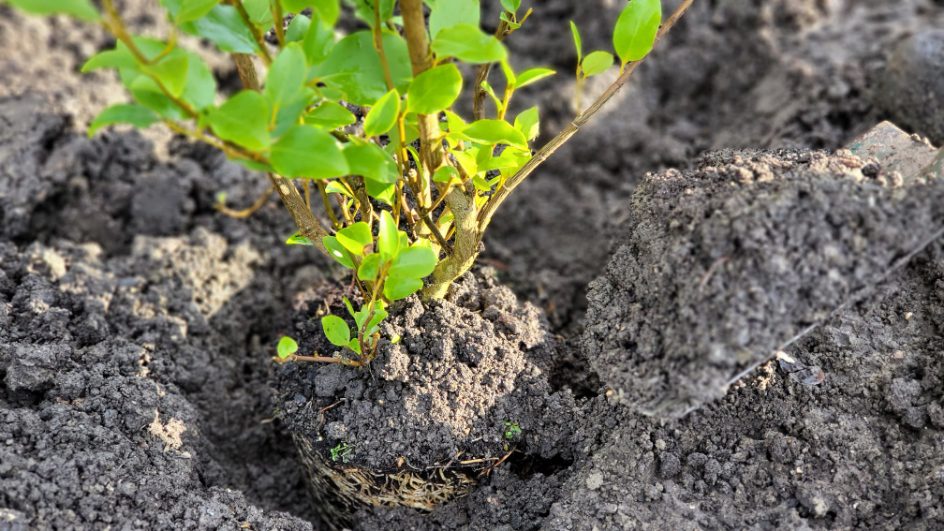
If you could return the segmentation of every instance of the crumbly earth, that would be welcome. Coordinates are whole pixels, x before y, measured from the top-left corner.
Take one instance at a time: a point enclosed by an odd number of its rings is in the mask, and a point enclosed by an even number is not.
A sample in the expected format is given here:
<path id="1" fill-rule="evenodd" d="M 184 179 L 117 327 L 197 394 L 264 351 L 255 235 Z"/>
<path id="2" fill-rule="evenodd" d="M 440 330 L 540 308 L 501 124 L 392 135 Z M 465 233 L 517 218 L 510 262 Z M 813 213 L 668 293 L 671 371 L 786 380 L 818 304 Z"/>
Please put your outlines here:
<path id="1" fill-rule="evenodd" d="M 308 503 L 290 439 L 268 422 L 273 408 L 265 383 L 270 365 L 268 348 L 290 301 L 285 292 L 310 282 L 312 274 L 300 265 L 313 259 L 297 248 L 291 256 L 278 243 L 291 226 L 275 207 L 251 224 L 220 219 L 211 206 L 218 183 L 255 183 L 254 177 L 210 157 L 183 154 L 171 164 L 156 160 L 147 142 L 134 135 L 108 135 L 92 141 L 68 128 L 68 120 L 40 97 L 0 98 L 0 122 L 8 124 L 0 140 L 0 209 L 8 215 L 0 241 L 0 505 L 4 523 L 24 528 L 73 527 L 237 528 L 245 524 L 257 528 L 308 529 Z M 179 195 L 168 194 L 161 201 L 141 200 L 172 183 L 180 187 Z M 245 185 L 242 195 L 251 196 L 253 185 Z"/>
<path id="2" fill-rule="evenodd" d="M 850 529 L 938 529 L 944 524 L 944 396 L 940 383 L 944 373 L 942 331 L 944 327 L 944 245 L 940 241 L 906 268 L 893 276 L 881 294 L 840 314 L 787 351 L 796 364 L 770 362 L 731 389 L 724 398 L 677 421 L 666 423 L 631 412 L 617 405 L 612 409 L 600 404 L 602 416 L 616 419 L 616 426 L 586 461 L 579 462 L 542 525 L 544 529 Z M 809 379 L 809 369 L 820 372 L 820 377 Z"/>
<path id="3" fill-rule="evenodd" d="M 540 313 L 532 304 L 519 302 L 509 288 L 497 284 L 492 274 L 486 271 L 479 276 L 467 275 L 453 287 L 447 300 L 422 303 L 416 296 L 393 307 L 382 336 L 402 338 L 396 345 L 384 340 L 369 370 L 354 370 L 337 365 L 291 364 L 282 367 L 276 384 L 280 398 L 279 412 L 288 430 L 309 439 L 327 458 L 329 449 L 343 442 L 354 449 L 346 462 L 380 472 L 403 469 L 423 470 L 457 460 L 502 458 L 511 442 L 542 458 L 572 458 L 569 446 L 561 443 L 571 435 L 567 422 L 575 407 L 570 391 L 553 392 L 546 373 L 559 349 Z M 327 300 L 322 296 L 301 305 L 296 332 L 301 352 L 333 353 L 336 349 L 325 340 L 318 317 Z M 506 422 L 517 424 L 523 435 L 505 439 Z M 334 315 L 347 315 L 342 304 L 332 307 Z"/>
<path id="4" fill-rule="evenodd" d="M 694 156 L 710 148 L 795 146 L 834 149 L 891 114 L 876 102 L 876 89 L 898 41 L 944 23 L 944 5 L 938 0 L 774 0 L 755 2 L 697 0 L 691 12 L 604 113 L 525 184 L 493 222 L 484 259 L 519 293 L 545 311 L 553 331 L 568 335 L 550 375 L 554 387 L 571 387 L 581 397 L 563 446 L 576 460 L 530 458 L 498 470 L 471 495 L 425 515 L 406 510 L 377 509 L 356 515 L 362 529 L 574 529 L 640 527 L 941 528 L 941 365 L 941 249 L 934 250 L 895 280 L 888 296 L 854 307 L 789 352 L 798 363 L 766 367 L 757 378 L 689 417 L 663 426 L 600 397 L 600 384 L 572 340 L 581 330 L 587 283 L 601 273 L 611 250 L 609 235 L 623 220 L 631 190 L 647 171 L 687 166 Z M 0 105 L 0 271 L 0 527 L 112 527 L 236 528 L 248 520 L 252 528 L 306 528 L 313 516 L 290 440 L 272 416 L 274 404 L 266 387 L 272 343 L 291 329 L 291 294 L 315 284 L 332 269 L 308 251 L 279 245 L 292 226 L 275 201 L 249 220 L 224 219 L 211 209 L 215 192 L 226 191 L 232 205 L 250 204 L 266 183 L 202 149 L 168 140 L 168 135 L 109 133 L 91 142 L 78 133 L 104 104 L 123 100 L 113 75 L 79 76 L 81 62 L 110 43 L 100 30 L 57 19 L 24 18 L 0 4 L 0 97 L 29 93 L 39 101 Z M 573 17 L 583 30 L 585 49 L 606 49 L 618 1 L 542 0 L 527 28 L 507 41 L 523 65 L 544 64 L 562 73 L 552 82 L 521 91 L 517 108 L 542 103 L 545 139 L 569 119 L 574 55 L 565 24 Z M 163 23 L 152 15 L 156 0 L 127 0 L 133 25 L 152 33 Z M 213 62 L 222 86 L 232 87 L 232 68 Z M 138 376 L 140 352 L 149 353 L 148 374 Z M 604 78 L 587 89 L 601 90 Z"/>
<path id="5" fill-rule="evenodd" d="M 881 167 L 841 151 L 839 155 L 793 150 L 781 152 L 719 152 L 707 154 L 691 172 L 671 170 L 647 177 L 638 185 L 628 207 L 629 217 L 617 234 L 619 244 L 601 277 L 591 283 L 583 349 L 603 382 L 614 389 L 622 401 L 644 413 L 661 417 L 678 417 L 727 392 L 728 381 L 746 367 L 760 362 L 863 290 L 875 285 L 900 258 L 915 250 L 944 227 L 944 182 L 938 180 L 901 183 L 902 175 L 883 173 Z"/>

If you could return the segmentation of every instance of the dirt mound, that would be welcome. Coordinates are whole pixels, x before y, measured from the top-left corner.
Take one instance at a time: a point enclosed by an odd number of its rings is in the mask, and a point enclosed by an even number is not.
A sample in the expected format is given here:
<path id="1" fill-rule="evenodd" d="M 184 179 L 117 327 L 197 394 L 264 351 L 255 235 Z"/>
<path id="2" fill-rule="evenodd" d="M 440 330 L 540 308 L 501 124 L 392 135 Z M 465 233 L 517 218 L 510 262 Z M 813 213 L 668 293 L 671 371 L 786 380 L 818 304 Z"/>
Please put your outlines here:
<path id="1" fill-rule="evenodd" d="M 939 383 L 944 375 L 942 331 L 944 327 L 944 245 L 939 243 L 894 277 L 880 296 L 845 311 L 786 352 L 796 363 L 769 363 L 731 389 L 723 399 L 669 424 L 602 405 L 595 419 L 612 418 L 616 426 L 586 461 L 579 463 L 544 523 L 544 529 L 702 529 L 725 528 L 795 529 L 828 528 L 934 528 L 944 525 L 944 458 L 940 451 L 944 430 L 944 394 Z M 814 367 L 822 371 L 822 380 L 796 375 L 798 367 Z"/>
<path id="2" fill-rule="evenodd" d="M 902 177 L 844 152 L 834 156 L 808 151 L 760 152 L 724 152 L 707 154 L 692 172 L 669 171 L 647 177 L 635 190 L 617 248 L 601 277 L 591 284 L 583 350 L 604 382 L 616 390 L 621 400 L 642 412 L 661 417 L 678 417 L 726 393 L 729 381 L 745 368 L 760 362 L 860 292 L 875 285 L 895 263 L 944 227 L 944 185 L 939 181 L 899 183 Z"/>

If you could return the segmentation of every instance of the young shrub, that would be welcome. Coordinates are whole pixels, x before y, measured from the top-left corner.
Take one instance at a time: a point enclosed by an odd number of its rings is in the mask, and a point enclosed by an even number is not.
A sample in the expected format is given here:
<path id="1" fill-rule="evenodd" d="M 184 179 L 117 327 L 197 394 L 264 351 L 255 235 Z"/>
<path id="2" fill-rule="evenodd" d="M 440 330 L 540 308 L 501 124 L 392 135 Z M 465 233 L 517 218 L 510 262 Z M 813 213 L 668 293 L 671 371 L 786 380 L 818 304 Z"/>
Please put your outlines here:
<path id="1" fill-rule="evenodd" d="M 176 133 L 217 148 L 230 159 L 265 175 L 298 226 L 286 243 L 314 247 L 350 271 L 361 303 L 345 300 L 349 316 L 326 315 L 322 320 L 323 332 L 339 352 L 332 356 L 297 356 L 298 345 L 288 337 L 279 342 L 277 359 L 365 366 L 375 357 L 388 304 L 418 294 L 427 299 L 444 297 L 451 283 L 473 266 L 490 219 L 515 188 L 598 111 L 626 81 L 637 65 L 694 1 L 686 0 L 663 24 L 660 0 L 631 0 L 625 5 L 613 31 L 613 51 L 620 62 L 620 74 L 605 92 L 544 147 L 532 151 L 541 127 L 536 106 L 509 117 L 512 96 L 555 73 L 544 67 L 515 72 L 503 41 L 524 26 L 532 11 L 521 12 L 520 0 L 503 0 L 498 28 L 492 35 L 481 30 L 479 0 L 344 0 L 272 0 L 160 0 L 176 31 L 165 40 L 131 34 L 113 0 L 101 0 L 101 11 L 88 0 L 1 0 L 32 14 L 62 13 L 100 24 L 116 38 L 115 46 L 90 58 L 82 70 L 115 69 L 132 101 L 107 108 L 90 124 L 89 135 L 115 123 L 143 127 L 159 123 Z M 203 39 L 232 56 L 245 89 L 227 98 L 218 93 L 216 81 L 201 56 L 179 45 L 177 32 Z M 578 28 L 571 24 L 578 57 L 577 84 L 614 66 L 614 53 L 596 50 L 584 56 Z M 341 35 L 336 25 L 345 7 L 360 21 L 360 28 Z M 472 116 L 461 116 L 456 105 L 465 91 L 473 100 Z M 505 80 L 500 94 L 488 82 L 494 64 Z M 474 85 L 465 87 L 459 65 L 475 68 Z"/>

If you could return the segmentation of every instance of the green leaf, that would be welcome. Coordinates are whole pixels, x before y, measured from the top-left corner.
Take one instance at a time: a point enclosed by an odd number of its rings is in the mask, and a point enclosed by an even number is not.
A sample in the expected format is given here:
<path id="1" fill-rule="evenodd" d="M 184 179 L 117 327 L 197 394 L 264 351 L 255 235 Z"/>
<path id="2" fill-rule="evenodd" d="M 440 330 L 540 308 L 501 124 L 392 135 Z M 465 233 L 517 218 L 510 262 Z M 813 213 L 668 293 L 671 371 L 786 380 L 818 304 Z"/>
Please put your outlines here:
<path id="1" fill-rule="evenodd" d="M 265 83 L 264 94 L 268 100 L 276 128 L 280 130 L 296 123 L 310 99 L 310 93 L 305 88 L 308 67 L 305 54 L 300 44 L 292 43 L 283 48 L 270 67 Z"/>
<path id="2" fill-rule="evenodd" d="M 221 0 L 187 0 L 181 3 L 181 9 L 174 16 L 175 22 L 182 23 L 193 21 L 203 17 L 209 13 Z"/>
<path id="3" fill-rule="evenodd" d="M 463 131 L 463 135 L 475 141 L 487 144 L 506 144 L 526 148 L 527 142 L 525 135 L 510 124 L 504 120 L 490 119 L 485 119 L 474 122 Z"/>
<path id="4" fill-rule="evenodd" d="M 277 345 L 277 352 L 279 359 L 285 360 L 297 352 L 299 347 L 296 341 L 292 338 L 288 336 L 282 336 Z"/>
<path id="5" fill-rule="evenodd" d="M 337 316 L 333 315 L 328 315 L 321 318 L 321 323 L 325 336 L 333 345 L 346 348 L 351 340 L 351 335 L 349 326 L 344 320 Z"/>
<path id="6" fill-rule="evenodd" d="M 540 132 L 539 121 L 539 110 L 536 105 L 521 112 L 515 119 L 514 127 L 522 133 L 528 141 L 537 138 Z"/>
<path id="7" fill-rule="evenodd" d="M 526 70 L 518 75 L 516 87 L 521 88 L 535 83 L 553 75 L 556 73 L 554 70 L 546 68 L 541 68 L 540 67 Z"/>
<path id="8" fill-rule="evenodd" d="M 88 130 L 89 137 L 93 136 L 103 127 L 116 124 L 129 124 L 139 128 L 144 128 L 149 126 L 158 121 L 159 117 L 152 111 L 139 105 L 129 104 L 118 104 L 109 107 L 102 111 L 91 123 Z"/>
<path id="9" fill-rule="evenodd" d="M 438 58 L 454 57 L 466 63 L 477 64 L 499 62 L 507 58 L 507 52 L 504 46 L 496 37 L 485 33 L 477 25 L 467 24 L 459 24 L 442 30 L 438 33 L 432 43 L 432 49 Z"/>
<path id="10" fill-rule="evenodd" d="M 342 184 L 338 180 L 329 181 L 325 188 L 326 193 L 334 193 L 343 195 L 347 197 L 354 198 L 354 195 Z"/>
<path id="11" fill-rule="evenodd" d="M 388 277 L 384 283 L 384 296 L 391 301 L 400 300 L 406 298 L 423 288 L 423 282 L 421 279 L 409 278 L 390 278 Z"/>
<path id="12" fill-rule="evenodd" d="M 373 243 L 373 238 L 370 227 L 366 222 L 357 222 L 338 231 L 335 236 L 338 242 L 348 251 L 357 256 L 363 256 L 365 247 Z"/>
<path id="13" fill-rule="evenodd" d="M 571 19 L 570 23 L 570 27 L 577 54 L 578 64 L 581 62 L 583 56 L 582 53 L 582 39 L 578 27 Z"/>
<path id="14" fill-rule="evenodd" d="M 182 53 L 178 54 L 170 54 L 156 64 L 148 65 L 143 66 L 144 71 L 148 73 L 161 81 L 161 82 L 171 95 L 178 98 L 182 95 L 187 79 L 189 64 L 189 57 L 185 54 Z"/>
<path id="15" fill-rule="evenodd" d="M 394 260 L 388 272 L 389 278 L 411 278 L 420 279 L 425 277 L 432 273 L 438 261 L 436 253 L 429 246 L 418 245 L 414 245 L 406 249 L 401 250 Z"/>
<path id="16" fill-rule="evenodd" d="M 516 13 L 519 8 L 520 8 L 521 0 L 501 0 L 501 4 L 505 10 L 511 13 Z"/>
<path id="17" fill-rule="evenodd" d="M 381 257 L 378 253 L 373 253 L 365 256 L 358 270 L 358 279 L 365 281 L 372 281 L 376 280 L 379 270 L 381 262 Z"/>
<path id="18" fill-rule="evenodd" d="M 257 26 L 264 28 L 268 28 L 273 25 L 273 20 L 269 0 L 238 0 L 241 1 L 252 23 Z"/>
<path id="19" fill-rule="evenodd" d="M 329 53 L 334 45 L 334 32 L 331 26 L 325 24 L 317 15 L 313 15 L 306 34 L 303 41 L 303 47 L 308 63 L 313 65 L 321 63 L 328 57 Z"/>
<path id="20" fill-rule="evenodd" d="M 586 77 L 591 77 L 603 73 L 613 65 L 614 61 L 612 54 L 604 51 L 594 51 L 584 57 L 581 63 L 581 68 Z"/>
<path id="21" fill-rule="evenodd" d="M 99 13 L 89 0 L 6 0 L 13 6 L 27 12 L 39 15 L 62 14 L 71 15 L 83 20 L 92 22 L 97 21 L 100 17 Z"/>
<path id="22" fill-rule="evenodd" d="M 396 256 L 399 250 L 399 238 L 397 225 L 391 214 L 386 210 L 382 210 L 380 217 L 377 240 L 378 250 L 384 260 L 388 260 Z"/>
<path id="23" fill-rule="evenodd" d="M 222 139 L 233 142 L 252 151 L 262 151 L 270 146 L 270 135 L 268 129 L 269 104 L 261 93 L 250 90 L 243 90 L 231 98 L 218 108 L 210 111 L 207 120 L 214 133 Z"/>
<path id="24" fill-rule="evenodd" d="M 202 37 L 212 42 L 222 51 L 232 53 L 239 53 L 254 54 L 258 52 L 258 48 L 251 32 L 233 6 L 225 5 L 217 5 L 205 16 L 192 22 L 179 25 L 185 32 Z"/>
<path id="25" fill-rule="evenodd" d="M 372 180 L 364 180 L 365 187 L 369 196 L 385 204 L 392 206 L 394 201 L 395 186 L 392 184 L 387 184 Z"/>
<path id="26" fill-rule="evenodd" d="M 462 76 L 455 64 L 448 63 L 423 72 L 418 75 L 410 86 L 407 95 L 407 109 L 418 114 L 434 114 L 451 107 L 461 92 L 462 84 Z"/>
<path id="27" fill-rule="evenodd" d="M 271 148 L 270 161 L 277 173 L 285 177 L 298 178 L 323 179 L 342 176 L 349 173 L 347 161 L 336 139 L 328 133 L 309 125 L 296 125 L 289 129 Z"/>
<path id="28" fill-rule="evenodd" d="M 356 122 L 356 116 L 342 105 L 332 101 L 328 100 L 304 116 L 304 122 L 324 129 L 331 130 L 346 126 Z"/>
<path id="29" fill-rule="evenodd" d="M 365 117 L 364 128 L 364 135 L 367 137 L 379 136 L 384 134 L 394 127 L 400 110 L 400 94 L 396 89 L 392 89 L 379 99 L 373 106 Z"/>
<path id="30" fill-rule="evenodd" d="M 340 0 L 310 0 L 308 3 L 319 16 L 327 25 L 331 26 L 335 25 L 341 13 Z"/>
<path id="31" fill-rule="evenodd" d="M 322 238 L 322 242 L 333 258 L 343 266 L 349 269 L 354 269 L 354 264 L 353 259 L 350 254 L 338 241 L 336 237 L 332 236 L 326 236 Z"/>
<path id="32" fill-rule="evenodd" d="M 623 9 L 614 27 L 613 40 L 614 49 L 623 63 L 641 60 L 652 51 L 662 18 L 662 8 L 660 0 L 631 0 Z"/>
<path id="33" fill-rule="evenodd" d="M 119 43 L 115 49 L 102 51 L 88 59 L 85 64 L 81 67 L 81 72 L 86 73 L 95 70 L 106 68 L 138 68 L 138 64 L 133 56 L 124 45 Z"/>
<path id="34" fill-rule="evenodd" d="M 287 43 L 303 41 L 310 29 L 311 23 L 311 19 L 307 16 L 299 14 L 299 15 L 294 16 L 285 31 L 285 40 Z"/>
<path id="35" fill-rule="evenodd" d="M 459 174 L 455 167 L 449 166 L 442 166 L 434 172 L 433 179 L 434 182 L 443 183 L 447 183 L 459 177 Z"/>
<path id="36" fill-rule="evenodd" d="M 359 175 L 369 180 L 387 184 L 395 183 L 399 174 L 399 168 L 391 155 L 375 144 L 371 143 L 360 144 L 348 143 L 343 149 L 348 165 L 350 175 Z"/>
<path id="37" fill-rule="evenodd" d="M 298 231 L 297 231 L 287 239 L 285 243 L 288 245 L 294 245 L 313 246 L 313 242 L 308 238 L 304 236 Z"/>
<path id="38" fill-rule="evenodd" d="M 378 56 L 373 46 L 373 38 L 371 32 L 366 30 L 353 33 L 340 41 L 332 48 L 327 58 L 313 69 L 313 73 L 329 87 L 340 90 L 344 95 L 345 100 L 357 105 L 368 106 L 374 103 L 388 92 L 383 69 Z M 399 35 L 384 32 L 383 45 L 395 87 L 402 93 L 412 77 L 412 69 L 406 43 Z"/>
<path id="39" fill-rule="evenodd" d="M 461 24 L 466 24 L 478 27 L 480 26 L 480 4 L 479 0 L 438 0 L 431 9 L 429 17 L 429 33 L 434 39 L 441 30 Z"/>

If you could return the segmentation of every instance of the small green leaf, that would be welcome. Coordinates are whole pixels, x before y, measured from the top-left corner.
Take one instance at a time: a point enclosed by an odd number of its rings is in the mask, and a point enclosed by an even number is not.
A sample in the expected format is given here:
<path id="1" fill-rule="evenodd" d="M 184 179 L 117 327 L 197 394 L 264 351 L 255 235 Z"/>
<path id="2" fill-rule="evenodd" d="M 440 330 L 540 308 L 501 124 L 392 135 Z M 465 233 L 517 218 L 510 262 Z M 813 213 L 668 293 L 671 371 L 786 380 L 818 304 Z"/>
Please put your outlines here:
<path id="1" fill-rule="evenodd" d="M 302 118 L 304 123 L 314 125 L 327 130 L 332 130 L 349 125 L 356 122 L 356 116 L 342 105 L 333 101 L 327 100 Z"/>
<path id="2" fill-rule="evenodd" d="M 268 28 L 273 25 L 273 20 L 269 0 L 239 0 L 243 5 L 245 10 L 253 24 L 262 28 Z"/>
<path id="3" fill-rule="evenodd" d="M 102 51 L 88 59 L 81 69 L 81 73 L 86 73 L 94 70 L 106 68 L 129 68 L 133 69 L 138 68 L 138 64 L 133 56 L 124 45 L 120 43 L 115 49 Z"/>
<path id="4" fill-rule="evenodd" d="M 536 105 L 521 112 L 515 119 L 514 128 L 522 132 L 526 139 L 533 140 L 538 137 L 540 132 L 539 121 L 539 110 Z"/>
<path id="5" fill-rule="evenodd" d="M 298 178 L 323 179 L 347 175 L 349 171 L 347 161 L 336 139 L 328 133 L 309 125 L 297 125 L 289 129 L 271 148 L 270 161 L 277 173 L 285 177 Z"/>
<path id="6" fill-rule="evenodd" d="M 581 63 L 581 67 L 585 76 L 590 77 L 603 73 L 613 65 L 614 61 L 612 54 L 604 51 L 594 51 L 584 57 Z"/>
<path id="7" fill-rule="evenodd" d="M 364 248 L 373 243 L 373 238 L 370 227 L 366 222 L 357 222 L 338 231 L 335 236 L 338 242 L 349 252 L 357 256 L 364 256 Z"/>
<path id="8" fill-rule="evenodd" d="M 406 298 L 423 288 L 423 282 L 421 279 L 409 278 L 388 278 L 384 283 L 384 296 L 391 301 L 400 300 Z"/>
<path id="9" fill-rule="evenodd" d="M 506 121 L 494 119 L 485 119 L 474 122 L 462 132 L 464 135 L 474 141 L 489 144 L 504 144 L 526 148 L 527 146 L 527 140 L 524 134 Z"/>
<path id="10" fill-rule="evenodd" d="M 210 111 L 207 118 L 209 124 L 215 134 L 221 138 L 235 143 L 253 151 L 262 151 L 270 145 L 270 138 L 268 127 L 269 105 L 261 93 L 249 90 L 243 90 L 231 98 L 218 108 Z"/>
<path id="11" fill-rule="evenodd" d="M 343 149 L 348 165 L 350 175 L 359 175 L 367 179 L 386 184 L 395 183 L 398 177 L 399 169 L 391 155 L 375 144 L 371 143 L 362 144 L 348 143 Z"/>
<path id="12" fill-rule="evenodd" d="M 459 24 L 442 30 L 438 33 L 432 43 L 432 49 L 438 58 L 454 57 L 469 64 L 478 64 L 499 62 L 507 58 L 507 52 L 504 46 L 495 36 L 484 33 L 477 25 L 467 24 Z"/>
<path id="13" fill-rule="evenodd" d="M 388 184 L 368 179 L 364 181 L 365 187 L 369 196 L 385 204 L 392 206 L 394 200 L 395 186 L 392 184 Z"/>
<path id="14" fill-rule="evenodd" d="M 407 106 L 409 111 L 419 114 L 433 114 L 448 108 L 455 102 L 461 92 L 462 84 L 462 76 L 455 64 L 448 63 L 423 72 L 415 78 L 409 88 L 407 96 Z"/>
<path id="15" fill-rule="evenodd" d="M 395 88 L 388 92 L 376 102 L 365 117 L 364 128 L 364 136 L 370 137 L 383 135 L 392 129 L 396 123 L 397 117 L 400 111 L 400 94 Z"/>
<path id="16" fill-rule="evenodd" d="M 88 130 L 89 137 L 93 136 L 103 127 L 116 124 L 129 124 L 139 128 L 144 128 L 149 126 L 161 119 L 154 113 L 150 110 L 139 105 L 129 104 L 118 104 L 109 107 L 102 111 L 91 123 Z"/>
<path id="17" fill-rule="evenodd" d="M 520 7 L 521 0 L 501 0 L 501 4 L 506 11 L 515 14 Z"/>
<path id="18" fill-rule="evenodd" d="M 388 260 L 396 256 L 399 250 L 399 238 L 397 225 L 391 214 L 386 210 L 381 211 L 377 240 L 378 250 L 384 260 Z"/>
<path id="19" fill-rule="evenodd" d="M 294 245 L 313 246 L 312 241 L 308 238 L 304 236 L 299 232 L 297 231 L 288 238 L 285 242 L 288 245 Z"/>
<path id="20" fill-rule="evenodd" d="M 338 241 L 334 236 L 326 236 L 322 238 L 322 242 L 331 256 L 343 266 L 349 269 L 354 269 L 354 263 L 350 254 Z"/>
<path id="21" fill-rule="evenodd" d="M 285 40 L 287 43 L 303 41 L 309 30 L 311 25 L 311 19 L 307 16 L 299 14 L 299 15 L 294 16 L 285 31 Z"/>
<path id="22" fill-rule="evenodd" d="M 307 8 L 312 8 L 315 13 L 324 21 L 333 26 L 340 13 L 340 0 L 281 0 L 284 11 L 297 14 Z"/>
<path id="23" fill-rule="evenodd" d="M 183 23 L 193 21 L 203 17 L 209 13 L 221 0 L 187 0 L 181 3 L 181 9 L 174 16 L 176 23 Z"/>
<path id="24" fill-rule="evenodd" d="M 433 179 L 434 182 L 442 183 L 446 183 L 450 182 L 454 179 L 459 179 L 459 174 L 455 167 L 449 166 L 442 166 L 434 172 Z"/>
<path id="25" fill-rule="evenodd" d="M 282 49 L 269 68 L 264 87 L 264 93 L 268 100 L 273 113 L 278 113 L 284 108 L 299 97 L 305 85 L 307 76 L 307 67 L 305 54 L 301 46 L 296 43 L 291 43 Z M 291 119 L 280 116 L 278 121 Z"/>
<path id="26" fill-rule="evenodd" d="M 156 64 L 143 66 L 144 71 L 161 81 L 161 82 L 171 95 L 178 98 L 182 95 L 187 79 L 189 63 L 189 57 L 183 53 L 169 55 Z"/>
<path id="27" fill-rule="evenodd" d="M 334 45 L 334 32 L 331 27 L 323 22 L 323 20 L 314 14 L 302 43 L 308 64 L 318 64 L 325 60 Z"/>
<path id="28" fill-rule="evenodd" d="M 89 0 L 6 0 L 13 6 L 27 12 L 39 15 L 62 14 L 71 15 L 83 20 L 92 22 L 97 21 L 100 17 L 99 13 Z"/>
<path id="29" fill-rule="evenodd" d="M 578 65 L 582 60 L 582 39 L 578 27 L 571 19 L 570 23 L 570 27 L 575 47 L 577 53 Z"/>
<path id="30" fill-rule="evenodd" d="M 378 253 L 373 253 L 364 257 L 364 258 L 358 270 L 358 278 L 363 281 L 372 281 L 376 280 L 379 270 L 381 262 L 381 257 Z"/>
<path id="31" fill-rule="evenodd" d="M 288 336 L 282 336 L 277 345 L 277 352 L 279 359 L 285 360 L 297 352 L 299 347 L 296 341 L 292 338 Z"/>
<path id="32" fill-rule="evenodd" d="M 181 24 L 181 28 L 188 33 L 202 37 L 214 43 L 223 52 L 253 54 L 258 51 L 256 42 L 250 30 L 244 23 L 238 12 L 233 6 L 225 5 L 217 5 L 205 16 L 192 22 Z"/>
<path id="33" fill-rule="evenodd" d="M 344 320 L 337 316 L 333 315 L 327 315 L 321 318 L 321 323 L 325 336 L 333 345 L 346 348 L 351 340 L 351 332 L 349 326 Z"/>
<path id="34" fill-rule="evenodd" d="M 623 63 L 641 60 L 650 53 L 654 45 L 662 19 L 662 8 L 660 0 L 631 0 L 623 9 L 614 27 L 613 40 L 614 49 Z"/>
<path id="35" fill-rule="evenodd" d="M 480 5 L 479 0 L 438 0 L 431 9 L 429 17 L 429 33 L 434 39 L 441 30 L 461 24 L 468 24 L 478 27 L 480 24 Z"/>
<path id="36" fill-rule="evenodd" d="M 434 269 L 437 263 L 438 259 L 435 252 L 430 247 L 419 245 L 415 245 L 400 251 L 390 268 L 388 274 L 390 278 L 411 278 L 420 279 L 429 275 Z"/>
<path id="37" fill-rule="evenodd" d="M 522 88 L 537 82 L 553 75 L 557 72 L 551 69 L 538 67 L 536 68 L 529 69 L 521 73 L 517 77 L 517 88 Z"/>

